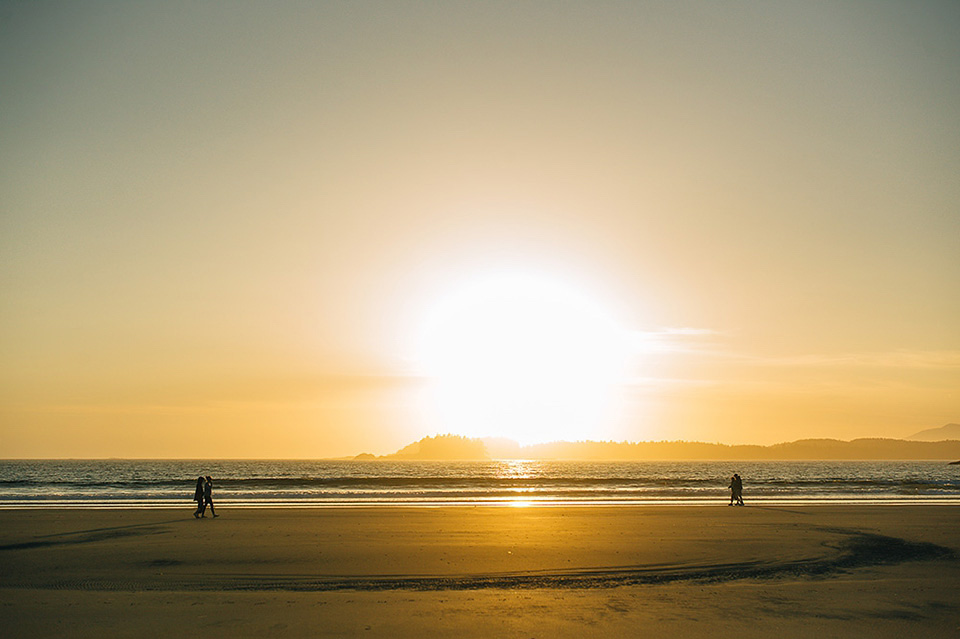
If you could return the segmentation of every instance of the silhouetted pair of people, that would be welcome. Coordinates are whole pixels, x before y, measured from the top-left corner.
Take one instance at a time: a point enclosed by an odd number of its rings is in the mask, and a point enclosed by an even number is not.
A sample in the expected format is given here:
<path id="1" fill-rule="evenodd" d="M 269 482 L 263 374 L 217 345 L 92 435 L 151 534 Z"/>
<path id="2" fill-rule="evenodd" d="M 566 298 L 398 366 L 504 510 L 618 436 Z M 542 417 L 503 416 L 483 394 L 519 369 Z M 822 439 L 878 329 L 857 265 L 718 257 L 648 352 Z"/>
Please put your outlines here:
<path id="1" fill-rule="evenodd" d="M 205 512 L 208 505 L 213 517 L 217 517 L 212 498 L 212 478 L 209 476 L 199 476 L 197 481 L 194 499 L 197 503 L 197 508 L 194 514 L 195 518 L 205 517 Z"/>
<path id="2" fill-rule="evenodd" d="M 735 473 L 731 478 L 729 487 L 731 492 L 729 506 L 733 506 L 735 504 L 738 506 L 743 506 L 744 504 L 742 496 L 743 486 L 741 477 Z"/>

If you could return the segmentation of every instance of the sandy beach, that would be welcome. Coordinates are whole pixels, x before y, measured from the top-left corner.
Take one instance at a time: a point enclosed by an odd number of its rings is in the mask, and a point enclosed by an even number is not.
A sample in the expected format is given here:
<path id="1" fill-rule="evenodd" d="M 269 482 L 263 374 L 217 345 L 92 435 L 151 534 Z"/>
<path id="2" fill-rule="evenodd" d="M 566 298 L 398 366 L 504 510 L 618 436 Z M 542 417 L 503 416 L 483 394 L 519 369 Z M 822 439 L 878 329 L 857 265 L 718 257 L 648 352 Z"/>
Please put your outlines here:
<path id="1" fill-rule="evenodd" d="M 767 637 L 956 637 L 960 630 L 960 509 L 948 506 L 873 506 L 853 505 L 766 507 L 749 505 L 745 508 L 684 506 L 599 507 L 502 507 L 259 509 L 221 509 L 222 517 L 197 521 L 185 510 L 0 510 L 0 625 L 10 637 L 156 637 L 194 633 L 206 637 L 290 636 L 373 637 Z"/>

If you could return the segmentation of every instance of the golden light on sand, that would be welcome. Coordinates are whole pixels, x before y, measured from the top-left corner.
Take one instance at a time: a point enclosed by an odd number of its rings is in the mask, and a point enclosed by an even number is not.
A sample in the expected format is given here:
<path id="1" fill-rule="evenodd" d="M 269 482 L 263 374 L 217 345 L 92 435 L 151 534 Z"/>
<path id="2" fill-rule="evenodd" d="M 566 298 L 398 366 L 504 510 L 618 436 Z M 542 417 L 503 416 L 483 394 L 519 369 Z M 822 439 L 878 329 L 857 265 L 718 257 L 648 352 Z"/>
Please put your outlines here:
<path id="1" fill-rule="evenodd" d="M 587 295 L 550 278 L 525 274 L 503 274 L 475 280 L 440 301 L 426 317 L 417 347 L 417 361 L 430 381 L 423 402 L 441 430 L 471 436 L 504 436 L 526 443 L 563 439 L 572 440 L 596 437 L 614 419 L 617 411 L 617 386 L 623 379 L 630 350 L 629 337 L 609 313 Z"/>

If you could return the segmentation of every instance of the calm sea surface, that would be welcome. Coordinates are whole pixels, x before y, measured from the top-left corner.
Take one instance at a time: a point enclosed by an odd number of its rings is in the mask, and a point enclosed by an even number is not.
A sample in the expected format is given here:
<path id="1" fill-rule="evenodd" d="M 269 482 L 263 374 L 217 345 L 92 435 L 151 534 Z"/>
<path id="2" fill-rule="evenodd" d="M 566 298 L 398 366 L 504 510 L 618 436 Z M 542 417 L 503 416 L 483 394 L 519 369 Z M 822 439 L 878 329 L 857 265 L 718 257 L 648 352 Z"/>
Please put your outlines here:
<path id="1" fill-rule="evenodd" d="M 181 507 L 190 505 L 197 475 L 213 476 L 215 503 L 236 506 L 258 506 L 506 504 L 553 504 L 726 503 L 730 476 L 737 471 L 743 478 L 747 503 L 808 503 L 850 501 L 877 503 L 960 503 L 960 467 L 941 462 L 565 462 L 553 461 L 433 462 L 270 461 L 39 460 L 35 461 L 0 461 L 0 507 L 75 507 L 122 506 Z"/>

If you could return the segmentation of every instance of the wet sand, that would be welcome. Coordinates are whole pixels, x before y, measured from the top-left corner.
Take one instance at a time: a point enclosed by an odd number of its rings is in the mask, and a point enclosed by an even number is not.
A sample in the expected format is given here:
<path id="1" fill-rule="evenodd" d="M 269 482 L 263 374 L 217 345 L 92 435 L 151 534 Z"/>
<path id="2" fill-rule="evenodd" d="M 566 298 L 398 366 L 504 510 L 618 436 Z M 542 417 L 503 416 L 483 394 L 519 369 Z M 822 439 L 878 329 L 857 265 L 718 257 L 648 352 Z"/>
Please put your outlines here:
<path id="1" fill-rule="evenodd" d="M 185 510 L 0 510 L 0 624 L 11 637 L 156 637 L 196 632 L 203 637 L 291 636 L 372 637 L 770 637 L 849 637 L 960 637 L 960 508 L 947 506 L 856 506 L 748 507 L 652 506 L 257 509 L 219 509 L 220 518 L 196 520 Z"/>

